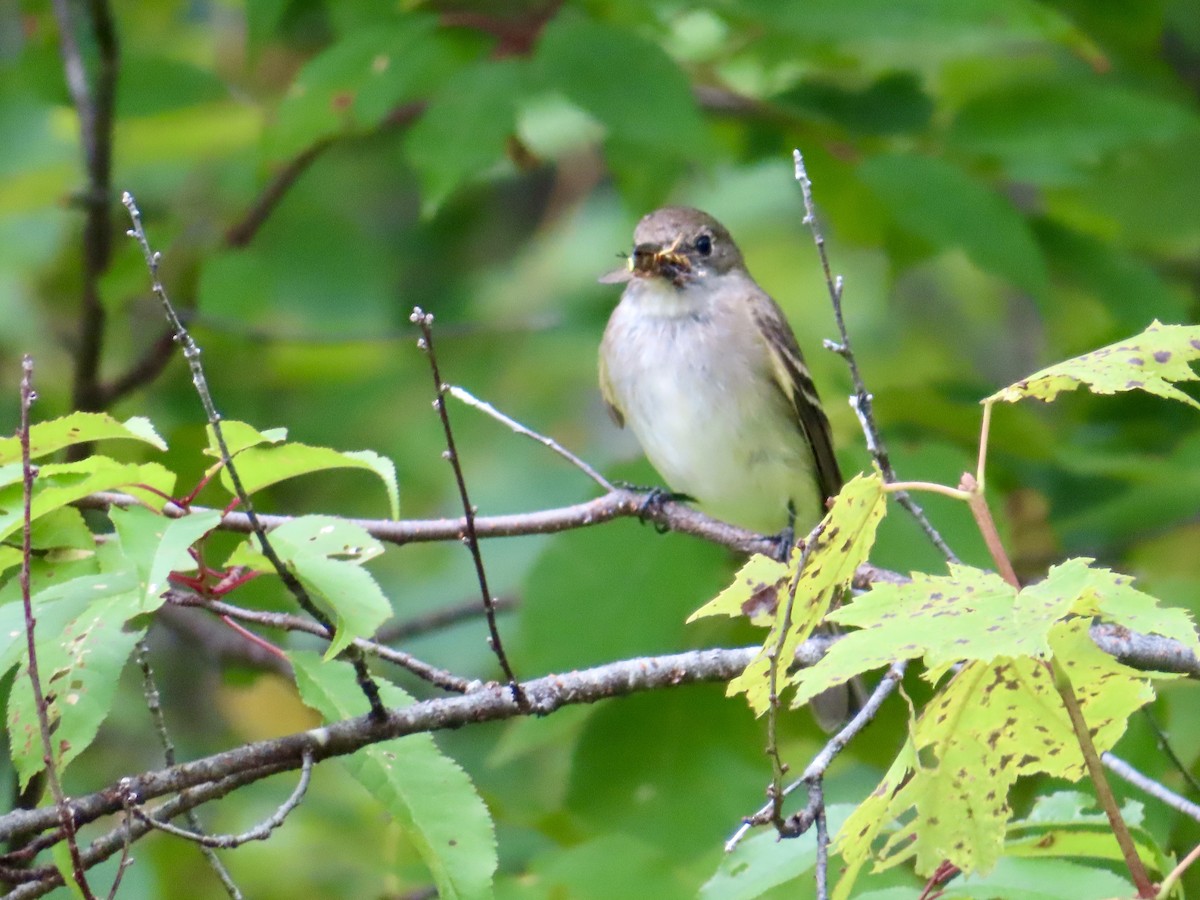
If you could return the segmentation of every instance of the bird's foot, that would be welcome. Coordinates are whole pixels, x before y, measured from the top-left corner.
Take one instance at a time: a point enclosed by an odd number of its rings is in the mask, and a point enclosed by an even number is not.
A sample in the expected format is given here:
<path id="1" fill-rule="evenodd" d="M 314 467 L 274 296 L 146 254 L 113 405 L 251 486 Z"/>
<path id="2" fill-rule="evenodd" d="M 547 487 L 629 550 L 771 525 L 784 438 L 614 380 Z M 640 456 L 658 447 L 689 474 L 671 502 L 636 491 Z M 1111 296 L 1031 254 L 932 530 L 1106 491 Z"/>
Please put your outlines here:
<path id="1" fill-rule="evenodd" d="M 790 522 L 782 531 L 771 539 L 775 545 L 774 558 L 780 562 L 787 563 L 789 559 L 796 540 L 794 525 Z"/>
<path id="2" fill-rule="evenodd" d="M 795 512 L 793 504 L 789 501 L 788 506 L 788 519 L 787 523 L 780 533 L 774 539 L 775 545 L 775 557 L 779 562 L 787 563 L 796 541 L 795 522 Z"/>
<path id="3" fill-rule="evenodd" d="M 679 492 L 674 492 L 655 486 L 642 486 L 619 482 L 618 486 L 626 490 L 645 494 L 638 508 L 637 515 L 640 522 L 644 524 L 650 521 L 660 513 L 664 505 L 669 502 L 694 502 L 695 498 L 685 493 Z M 662 522 L 654 522 L 654 527 L 658 533 L 666 533 L 670 528 Z"/>

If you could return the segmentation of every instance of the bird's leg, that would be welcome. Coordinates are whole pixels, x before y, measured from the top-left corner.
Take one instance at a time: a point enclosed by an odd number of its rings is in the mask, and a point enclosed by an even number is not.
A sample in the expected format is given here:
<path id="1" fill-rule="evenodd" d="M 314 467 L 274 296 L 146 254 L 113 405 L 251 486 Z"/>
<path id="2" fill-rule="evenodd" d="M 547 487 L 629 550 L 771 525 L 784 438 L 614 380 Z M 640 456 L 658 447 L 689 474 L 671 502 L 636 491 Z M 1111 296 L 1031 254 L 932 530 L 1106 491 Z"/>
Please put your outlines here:
<path id="1" fill-rule="evenodd" d="M 778 561 L 786 563 L 790 557 L 791 551 L 795 543 L 795 511 L 793 503 L 789 499 L 788 506 L 788 518 L 787 523 L 780 533 L 774 539 L 776 546 L 775 556 Z"/>

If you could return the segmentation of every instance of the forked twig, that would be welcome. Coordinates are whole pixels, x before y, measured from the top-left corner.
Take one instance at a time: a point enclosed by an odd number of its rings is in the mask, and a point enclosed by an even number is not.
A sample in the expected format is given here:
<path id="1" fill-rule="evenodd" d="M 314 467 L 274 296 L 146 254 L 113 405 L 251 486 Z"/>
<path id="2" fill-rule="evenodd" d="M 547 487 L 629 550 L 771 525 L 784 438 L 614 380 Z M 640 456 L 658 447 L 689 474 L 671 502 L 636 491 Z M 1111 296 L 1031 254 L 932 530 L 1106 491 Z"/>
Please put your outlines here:
<path id="1" fill-rule="evenodd" d="M 42 748 L 44 769 L 70 853 L 73 877 L 84 898 L 94 900 L 85 872 L 76 837 L 74 815 L 59 778 L 52 741 L 47 699 L 43 691 L 35 637 L 36 621 L 33 609 L 31 587 L 32 537 L 32 498 L 36 470 L 31 461 L 30 436 L 30 411 L 36 396 L 33 386 L 33 358 L 28 354 L 23 357 L 20 390 L 20 442 L 23 480 L 22 564 L 19 578 L 24 614 L 28 673 Z"/>
<path id="2" fill-rule="evenodd" d="M 450 385 L 446 390 L 455 398 L 504 424 L 517 434 L 525 436 L 543 445 L 569 462 L 607 491 L 612 491 L 615 487 L 591 466 L 554 440 L 531 429 L 500 411 L 490 404 L 477 398 L 461 387 Z"/>
<path id="3" fill-rule="evenodd" d="M 443 454 L 452 467 L 464 515 L 463 541 L 470 551 L 481 593 L 489 634 L 489 642 L 507 681 L 515 703 L 524 711 L 529 708 L 529 702 L 505 653 L 498 627 L 494 599 L 490 591 L 475 523 L 476 511 L 470 500 L 445 402 L 445 395 L 450 388 L 442 379 L 433 341 L 432 327 L 433 315 L 416 306 L 409 319 L 418 326 L 422 335 L 417 345 L 427 354 L 435 390 L 434 407 L 438 414 L 443 430 L 446 448 Z"/>
<path id="4" fill-rule="evenodd" d="M 827 255 L 824 236 L 817 221 L 811 185 L 800 149 L 794 149 L 793 154 L 796 180 L 800 186 L 805 212 L 803 222 L 811 231 L 826 282 L 838 329 L 840 343 L 829 346 L 846 361 L 851 377 L 854 392 L 851 404 L 863 428 L 868 448 L 887 483 L 897 480 L 887 449 L 873 414 L 873 396 L 867 389 L 851 345 L 842 307 L 843 283 L 841 276 L 834 276 Z M 906 492 L 895 492 L 895 498 L 915 519 L 933 545 L 951 562 L 958 562 L 957 557 L 914 499 Z"/>

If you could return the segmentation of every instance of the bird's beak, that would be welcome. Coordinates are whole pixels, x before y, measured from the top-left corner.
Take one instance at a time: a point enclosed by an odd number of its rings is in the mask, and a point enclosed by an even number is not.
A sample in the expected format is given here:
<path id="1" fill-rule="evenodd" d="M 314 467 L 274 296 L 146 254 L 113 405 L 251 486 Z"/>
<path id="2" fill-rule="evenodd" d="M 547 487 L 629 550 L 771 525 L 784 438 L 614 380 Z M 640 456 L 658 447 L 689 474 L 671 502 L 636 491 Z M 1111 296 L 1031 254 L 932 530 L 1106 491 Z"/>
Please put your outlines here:
<path id="1" fill-rule="evenodd" d="M 651 242 L 643 243 L 636 246 L 625 267 L 606 274 L 599 278 L 600 283 L 625 283 L 636 277 L 662 276 L 677 284 L 683 274 L 691 269 L 690 263 L 686 256 L 676 251 L 679 241 L 677 240 L 667 247 Z"/>

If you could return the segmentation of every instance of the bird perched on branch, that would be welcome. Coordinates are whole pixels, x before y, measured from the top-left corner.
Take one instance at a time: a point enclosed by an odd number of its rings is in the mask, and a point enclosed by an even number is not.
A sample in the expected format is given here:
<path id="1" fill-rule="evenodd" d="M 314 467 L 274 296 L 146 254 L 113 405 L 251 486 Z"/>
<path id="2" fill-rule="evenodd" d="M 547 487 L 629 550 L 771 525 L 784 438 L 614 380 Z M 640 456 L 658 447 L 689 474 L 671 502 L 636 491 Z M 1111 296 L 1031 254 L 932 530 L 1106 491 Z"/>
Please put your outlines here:
<path id="1" fill-rule="evenodd" d="M 631 429 L 651 463 L 673 491 L 693 498 L 701 509 L 720 519 L 766 534 L 807 532 L 824 516 L 826 500 L 839 492 L 843 481 L 833 450 L 830 427 L 796 339 L 780 307 L 750 276 L 740 251 L 727 230 L 710 215 L 691 207 L 665 207 L 643 217 L 634 230 L 634 249 L 627 266 L 600 279 L 604 282 L 626 284 L 620 301 L 610 317 L 600 349 L 600 389 L 616 423 Z M 813 712 L 828 731 L 845 719 L 849 694 L 843 687 L 814 698 Z"/>
<path id="2" fill-rule="evenodd" d="M 646 215 L 636 226 L 630 265 L 600 280 L 627 284 L 606 328 L 600 352 L 600 387 L 615 422 L 632 430 L 650 461 L 672 490 L 695 498 L 700 508 L 720 519 L 764 533 L 777 533 L 793 519 L 800 534 L 812 527 L 825 512 L 825 500 L 840 491 L 842 479 L 833 450 L 830 427 L 793 332 L 776 302 L 755 282 L 729 232 L 707 213 L 688 207 L 666 207 Z"/>

